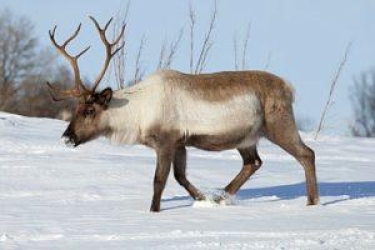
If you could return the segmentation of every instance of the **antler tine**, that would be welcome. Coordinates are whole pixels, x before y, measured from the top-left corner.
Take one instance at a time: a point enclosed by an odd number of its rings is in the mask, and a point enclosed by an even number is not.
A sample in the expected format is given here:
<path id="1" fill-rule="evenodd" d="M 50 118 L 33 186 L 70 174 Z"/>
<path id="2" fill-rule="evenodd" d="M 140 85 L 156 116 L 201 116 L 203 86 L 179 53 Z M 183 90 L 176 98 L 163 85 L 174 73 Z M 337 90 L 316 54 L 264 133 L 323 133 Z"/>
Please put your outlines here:
<path id="1" fill-rule="evenodd" d="M 57 87 L 52 85 L 51 83 L 47 81 L 46 84 L 48 86 L 48 90 L 51 96 L 54 101 L 60 101 L 69 99 L 73 97 L 78 97 L 81 95 L 77 95 L 75 91 L 75 89 L 65 90 L 61 90 L 61 89 Z M 55 94 L 58 93 L 57 95 Z"/>
<path id="2" fill-rule="evenodd" d="M 99 33 L 101 40 L 105 47 L 106 53 L 106 58 L 102 69 L 100 73 L 95 80 L 94 85 L 91 91 L 94 92 L 104 76 L 109 65 L 111 58 L 119 51 L 124 47 L 125 43 L 124 41 L 118 48 L 117 48 L 113 51 L 112 51 L 115 46 L 116 46 L 123 36 L 124 34 L 125 29 L 125 25 L 123 25 L 121 31 L 119 35 L 112 43 L 108 42 L 107 38 L 105 33 L 113 19 L 113 16 L 105 25 L 102 29 L 96 19 L 92 16 L 88 16 L 93 22 L 95 26 Z"/>
<path id="3" fill-rule="evenodd" d="M 110 18 L 105 25 L 103 29 L 102 29 L 97 21 L 93 16 L 89 15 L 89 17 L 94 23 L 94 24 L 98 31 L 103 32 L 105 32 L 109 26 L 113 19 L 113 17 Z"/>
<path id="4" fill-rule="evenodd" d="M 125 41 L 119 46 L 118 47 L 112 54 L 112 56 L 113 56 L 122 49 L 125 45 Z"/>
<path id="5" fill-rule="evenodd" d="M 65 50 L 65 48 L 69 43 L 70 42 L 77 36 L 80 31 L 81 27 L 81 23 L 80 23 L 77 28 L 75 32 L 74 32 L 72 36 L 71 36 L 66 40 L 62 46 L 64 48 Z"/>
<path id="6" fill-rule="evenodd" d="M 56 42 L 55 37 L 57 26 L 54 26 L 53 31 L 49 30 L 50 39 L 53 44 L 59 52 L 62 55 L 68 60 L 71 65 L 73 69 L 74 75 L 74 88 L 64 91 L 52 86 L 50 83 L 46 83 L 50 89 L 50 92 L 54 100 L 63 100 L 72 97 L 80 97 L 83 93 L 87 93 L 88 91 L 86 87 L 83 84 L 80 77 L 80 72 L 78 64 L 78 58 L 80 57 L 90 49 L 90 45 L 76 55 L 74 56 L 70 55 L 66 50 L 66 47 L 78 34 L 80 32 L 81 24 L 79 24 L 77 28 L 73 34 L 61 45 Z M 57 98 L 53 93 L 57 93 L 64 97 L 61 99 Z M 81 88 L 84 91 L 81 94 Z"/>
<path id="7" fill-rule="evenodd" d="M 104 31 L 106 31 L 113 19 L 113 18 L 112 16 L 109 20 L 109 22 L 108 20 L 104 28 Z"/>
<path id="8" fill-rule="evenodd" d="M 50 29 L 49 31 L 49 35 L 50 39 L 54 46 L 58 48 L 60 47 L 55 40 L 54 35 L 55 37 L 55 32 L 57 28 L 57 25 L 55 25 L 52 31 Z"/>
<path id="9" fill-rule="evenodd" d="M 75 57 L 76 60 L 90 49 L 91 46 L 87 46 L 84 50 L 77 54 Z"/>
<path id="10" fill-rule="evenodd" d="M 124 35 L 125 27 L 126 29 L 126 24 L 124 24 L 121 29 L 121 32 L 120 33 L 113 43 L 113 44 L 117 44 L 123 36 Z M 121 46 L 123 46 L 122 44 Z"/>
<path id="11" fill-rule="evenodd" d="M 49 31 L 49 35 L 50 37 L 54 37 L 55 36 L 55 32 L 57 28 L 57 25 L 55 25 L 52 31 L 50 29 Z"/>

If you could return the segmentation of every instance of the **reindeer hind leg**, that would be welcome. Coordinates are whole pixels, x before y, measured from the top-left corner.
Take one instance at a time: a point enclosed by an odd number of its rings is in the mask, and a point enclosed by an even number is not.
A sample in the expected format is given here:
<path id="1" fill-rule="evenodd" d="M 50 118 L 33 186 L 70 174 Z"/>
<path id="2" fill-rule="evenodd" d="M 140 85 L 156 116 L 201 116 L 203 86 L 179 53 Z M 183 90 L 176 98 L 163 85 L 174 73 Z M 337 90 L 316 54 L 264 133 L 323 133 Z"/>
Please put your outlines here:
<path id="1" fill-rule="evenodd" d="M 266 120 L 266 128 L 265 135 L 270 141 L 279 146 L 294 157 L 303 167 L 305 172 L 307 196 L 307 205 L 314 205 L 319 203 L 319 198 L 316 174 L 315 165 L 315 156 L 314 151 L 304 144 L 304 143 L 301 139 L 296 126 L 291 103 L 284 108 L 272 113 Z"/>
<path id="2" fill-rule="evenodd" d="M 239 152 L 243 160 L 243 166 L 239 173 L 237 175 L 224 189 L 227 194 L 231 195 L 235 195 L 236 193 L 241 187 L 250 177 L 253 174 L 261 167 L 262 163 L 262 162 L 257 152 L 256 146 L 254 144 L 254 146 L 247 148 L 243 148 L 237 149 Z"/>

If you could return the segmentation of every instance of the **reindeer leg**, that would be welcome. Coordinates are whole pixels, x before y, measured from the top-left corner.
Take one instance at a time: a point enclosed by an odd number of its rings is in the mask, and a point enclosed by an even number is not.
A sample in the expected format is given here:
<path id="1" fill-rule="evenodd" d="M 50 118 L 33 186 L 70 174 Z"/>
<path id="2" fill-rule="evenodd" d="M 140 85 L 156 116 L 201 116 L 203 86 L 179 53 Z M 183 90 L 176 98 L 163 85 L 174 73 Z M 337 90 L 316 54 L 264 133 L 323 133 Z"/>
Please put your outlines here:
<path id="1" fill-rule="evenodd" d="M 186 176 L 186 149 L 185 147 L 181 147 L 176 150 L 176 151 L 173 162 L 174 172 L 175 179 L 176 179 L 178 183 L 186 189 L 188 193 L 192 196 L 194 200 L 204 200 L 204 195 L 200 193 L 198 189 L 193 185 L 189 181 Z"/>
<path id="2" fill-rule="evenodd" d="M 243 160 L 243 166 L 240 172 L 239 173 L 224 189 L 227 194 L 234 195 L 240 188 L 250 177 L 253 174 L 261 167 L 262 163 L 262 162 L 257 152 L 256 147 L 257 146 L 254 146 L 249 148 L 239 149 L 238 150 Z M 224 198 L 226 197 L 220 197 L 219 201 Z"/>
<path id="3" fill-rule="evenodd" d="M 286 109 L 286 112 L 280 112 L 274 113 L 271 119 L 266 119 L 266 131 L 265 136 L 271 141 L 282 148 L 298 160 L 303 167 L 305 171 L 306 184 L 307 196 L 307 205 L 315 205 L 319 203 L 319 198 L 318 189 L 315 166 L 315 156 L 314 151 L 305 145 L 301 139 L 297 130 L 291 106 Z"/>
<path id="4" fill-rule="evenodd" d="M 173 150 L 168 148 L 168 149 L 161 148 L 157 150 L 157 164 L 155 172 L 154 181 L 154 193 L 151 206 L 150 211 L 155 212 L 159 212 L 160 208 L 161 196 L 166 184 L 167 179 L 170 172 L 172 159 L 173 159 Z"/>
<path id="5" fill-rule="evenodd" d="M 286 136 L 287 137 L 283 138 L 287 140 L 281 140 L 278 138 L 270 138 L 271 141 L 278 145 L 294 157 L 303 167 L 305 171 L 306 186 L 307 194 L 307 205 L 315 205 L 319 203 L 319 198 L 317 182 L 315 166 L 315 155 L 313 150 L 308 147 L 299 139 L 299 141 L 293 142 L 290 141 L 290 137 Z"/>

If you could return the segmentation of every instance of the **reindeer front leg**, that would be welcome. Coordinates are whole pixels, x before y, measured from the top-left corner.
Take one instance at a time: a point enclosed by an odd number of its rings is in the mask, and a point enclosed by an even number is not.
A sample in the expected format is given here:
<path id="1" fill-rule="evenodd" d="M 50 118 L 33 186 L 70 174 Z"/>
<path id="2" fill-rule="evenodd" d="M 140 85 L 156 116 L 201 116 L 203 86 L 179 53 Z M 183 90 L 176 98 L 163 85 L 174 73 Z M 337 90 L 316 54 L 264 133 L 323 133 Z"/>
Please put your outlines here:
<path id="1" fill-rule="evenodd" d="M 152 212 L 159 212 L 160 208 L 161 196 L 166 184 L 167 179 L 170 172 L 172 160 L 174 155 L 174 150 L 173 150 L 169 148 L 162 148 L 156 150 L 157 156 L 157 164 L 155 172 L 154 181 L 154 193 L 150 210 Z"/>

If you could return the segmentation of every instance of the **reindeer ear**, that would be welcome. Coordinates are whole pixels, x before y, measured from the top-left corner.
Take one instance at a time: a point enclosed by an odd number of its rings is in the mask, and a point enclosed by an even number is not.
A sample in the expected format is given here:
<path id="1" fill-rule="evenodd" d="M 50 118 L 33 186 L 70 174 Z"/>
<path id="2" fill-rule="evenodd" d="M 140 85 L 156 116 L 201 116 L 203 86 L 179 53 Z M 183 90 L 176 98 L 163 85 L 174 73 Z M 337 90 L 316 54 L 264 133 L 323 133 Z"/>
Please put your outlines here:
<path id="1" fill-rule="evenodd" d="M 99 97 L 100 95 L 99 101 L 101 105 L 108 105 L 108 104 L 110 101 L 112 97 L 113 92 L 111 88 L 108 88 L 104 89 L 101 93 L 100 91 Z"/>

